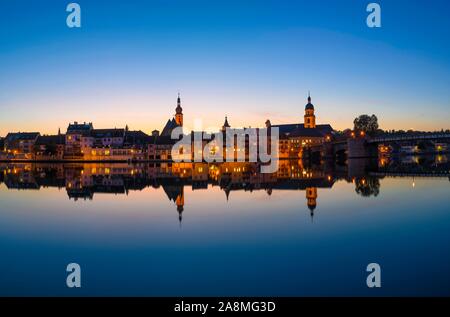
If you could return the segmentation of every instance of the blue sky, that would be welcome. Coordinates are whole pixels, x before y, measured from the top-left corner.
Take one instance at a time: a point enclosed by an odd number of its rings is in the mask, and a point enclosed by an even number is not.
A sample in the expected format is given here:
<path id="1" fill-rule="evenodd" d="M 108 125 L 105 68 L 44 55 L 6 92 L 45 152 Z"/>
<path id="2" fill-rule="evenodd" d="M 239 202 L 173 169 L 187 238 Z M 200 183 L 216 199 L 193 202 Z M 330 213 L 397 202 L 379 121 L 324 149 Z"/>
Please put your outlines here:
<path id="1" fill-rule="evenodd" d="M 160 128 L 173 115 L 178 90 L 182 95 L 186 126 L 193 126 L 195 119 L 202 119 L 205 127 L 220 127 L 226 114 L 232 126 L 262 126 L 266 118 L 275 123 L 302 122 L 307 93 L 310 89 L 319 123 L 331 123 L 337 130 L 350 127 L 355 116 L 365 113 L 378 115 L 382 129 L 433 129 L 450 128 L 450 42 L 450 3 L 446 1 L 378 1 L 382 9 L 382 28 L 372 30 L 366 26 L 366 5 L 371 1 L 349 0 L 305 1 L 169 1 L 78 1 L 82 11 L 82 28 L 70 30 L 66 25 L 66 6 L 70 1 L 39 1 L 1 0 L 0 7 L 0 136 L 12 131 L 36 130 L 45 133 L 55 133 L 60 126 L 64 131 L 69 121 L 92 121 L 96 127 L 121 127 L 125 125 L 148 132 Z"/>

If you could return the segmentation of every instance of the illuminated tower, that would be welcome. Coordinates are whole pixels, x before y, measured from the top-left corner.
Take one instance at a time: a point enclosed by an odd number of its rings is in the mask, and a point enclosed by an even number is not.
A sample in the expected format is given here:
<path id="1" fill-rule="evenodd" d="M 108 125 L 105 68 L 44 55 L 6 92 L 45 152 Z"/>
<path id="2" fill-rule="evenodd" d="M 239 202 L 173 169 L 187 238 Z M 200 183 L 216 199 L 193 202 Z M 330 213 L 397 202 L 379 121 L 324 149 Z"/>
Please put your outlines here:
<path id="1" fill-rule="evenodd" d="M 305 106 L 304 125 L 305 128 L 316 128 L 315 116 L 314 111 L 314 106 L 311 102 L 311 98 L 308 92 L 308 102 L 306 106 Z"/>
<path id="2" fill-rule="evenodd" d="M 180 94 L 178 92 L 177 104 L 175 118 L 175 122 L 176 120 L 177 125 L 182 126 L 183 126 L 183 115 L 182 111 L 181 102 Z"/>
<path id="3" fill-rule="evenodd" d="M 311 213 L 311 217 L 315 216 L 314 215 L 314 211 L 317 205 L 317 198 L 318 196 L 317 191 L 317 187 L 310 187 L 306 188 L 306 193 L 307 205 Z"/>

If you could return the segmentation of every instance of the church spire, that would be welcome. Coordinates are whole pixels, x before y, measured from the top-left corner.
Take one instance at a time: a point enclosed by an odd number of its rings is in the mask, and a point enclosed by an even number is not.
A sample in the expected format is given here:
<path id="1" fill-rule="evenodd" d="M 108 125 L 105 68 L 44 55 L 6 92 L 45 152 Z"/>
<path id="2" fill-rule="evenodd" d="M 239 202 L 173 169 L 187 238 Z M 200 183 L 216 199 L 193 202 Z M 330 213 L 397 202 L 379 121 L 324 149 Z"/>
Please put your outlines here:
<path id="1" fill-rule="evenodd" d="M 178 126 L 183 126 L 183 115 L 182 110 L 183 110 L 181 106 L 181 99 L 179 91 L 178 93 L 177 104 L 175 116 L 175 120 Z"/>
<path id="2" fill-rule="evenodd" d="M 176 111 L 177 114 L 181 114 L 182 113 L 181 100 L 180 93 L 178 92 L 177 104 Z"/>
<path id="3" fill-rule="evenodd" d="M 308 102 L 305 107 L 304 123 L 304 127 L 307 128 L 316 128 L 315 118 L 314 111 L 314 106 L 311 102 L 311 98 L 309 90 L 308 93 Z"/>
<path id="4" fill-rule="evenodd" d="M 230 126 L 227 119 L 227 116 L 225 116 L 225 120 L 223 125 L 222 127 L 222 131 L 224 131 L 227 129 L 225 128 L 230 128 Z"/>

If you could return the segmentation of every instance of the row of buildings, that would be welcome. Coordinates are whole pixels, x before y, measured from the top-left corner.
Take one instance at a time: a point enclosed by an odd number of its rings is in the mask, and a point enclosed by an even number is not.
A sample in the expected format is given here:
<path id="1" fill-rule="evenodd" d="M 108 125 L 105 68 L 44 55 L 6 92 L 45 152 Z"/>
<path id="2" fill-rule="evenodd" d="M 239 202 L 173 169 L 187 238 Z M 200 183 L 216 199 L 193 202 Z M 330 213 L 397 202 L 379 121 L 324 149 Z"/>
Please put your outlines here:
<path id="1" fill-rule="evenodd" d="M 178 94 L 177 104 L 173 118 L 168 120 L 161 132 L 155 130 L 149 135 L 141 131 L 129 130 L 128 125 L 124 128 L 102 129 L 95 129 L 92 123 L 70 123 L 64 134 L 60 131 L 55 135 L 42 135 L 38 132 L 22 132 L 8 133 L 5 138 L 0 138 L 0 160 L 34 160 L 38 161 L 57 160 L 106 161 L 130 161 L 135 162 L 157 160 L 172 160 L 171 154 L 173 145 L 178 141 L 171 138 L 172 131 L 176 128 L 183 127 L 183 110 L 181 106 L 181 99 Z M 305 148 L 319 145 L 331 140 L 334 132 L 330 125 L 316 125 L 315 109 L 308 95 L 308 102 L 305 107 L 304 123 L 272 125 L 270 120 L 266 120 L 266 128 L 275 127 L 279 129 L 279 143 L 278 152 L 279 158 L 297 158 L 302 157 Z M 249 143 L 248 137 L 242 150 L 234 143 L 234 149 L 236 157 L 239 151 L 244 151 L 248 159 Z M 224 133 L 231 126 L 225 116 L 225 121 L 220 132 Z M 190 154 L 194 156 L 194 143 L 192 139 Z M 227 150 L 224 141 L 223 148 L 224 157 Z M 204 140 L 204 145 L 212 140 Z"/>

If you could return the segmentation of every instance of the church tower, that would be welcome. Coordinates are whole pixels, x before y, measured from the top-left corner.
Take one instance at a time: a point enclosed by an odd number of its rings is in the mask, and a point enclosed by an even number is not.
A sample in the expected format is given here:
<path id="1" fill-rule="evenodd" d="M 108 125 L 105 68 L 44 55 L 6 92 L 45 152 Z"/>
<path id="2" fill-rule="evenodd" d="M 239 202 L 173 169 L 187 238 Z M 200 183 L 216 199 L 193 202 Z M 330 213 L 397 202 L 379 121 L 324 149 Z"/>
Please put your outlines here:
<path id="1" fill-rule="evenodd" d="M 311 98 L 308 92 L 308 102 L 306 106 L 305 106 L 304 125 L 305 128 L 316 128 L 315 116 L 314 111 L 314 107 L 312 103 L 311 102 Z"/>
<path id="2" fill-rule="evenodd" d="M 222 132 L 226 132 L 226 129 L 229 128 L 230 128 L 230 126 L 227 119 L 227 116 L 225 116 L 225 120 L 221 130 Z"/>
<path id="3" fill-rule="evenodd" d="M 176 109 L 175 120 L 178 126 L 183 126 L 183 115 L 182 111 L 181 102 L 180 94 L 178 93 L 177 105 Z"/>

